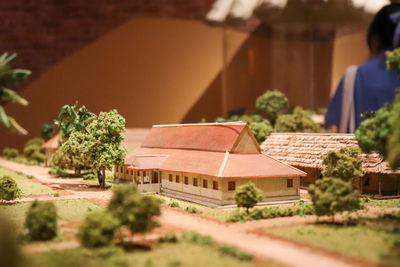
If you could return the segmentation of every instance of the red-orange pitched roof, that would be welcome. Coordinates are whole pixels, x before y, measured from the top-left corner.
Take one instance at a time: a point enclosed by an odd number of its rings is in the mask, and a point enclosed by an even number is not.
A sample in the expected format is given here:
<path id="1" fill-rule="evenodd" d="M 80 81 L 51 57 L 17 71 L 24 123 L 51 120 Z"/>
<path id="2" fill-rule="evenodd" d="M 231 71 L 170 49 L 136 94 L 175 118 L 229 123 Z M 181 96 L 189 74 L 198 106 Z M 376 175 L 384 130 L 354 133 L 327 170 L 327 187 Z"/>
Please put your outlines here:
<path id="1" fill-rule="evenodd" d="M 243 154 L 245 153 L 230 153 L 195 150 L 166 149 L 154 148 L 140 148 L 131 154 L 129 158 L 134 159 L 132 155 L 136 155 L 136 159 L 141 158 L 145 155 L 154 155 L 146 158 L 145 168 L 137 161 L 125 162 L 133 165 L 127 169 L 156 169 L 172 172 L 178 172 L 202 175 L 223 178 L 246 178 L 304 176 L 304 172 L 259 153 Z M 163 155 L 163 161 L 159 162 L 161 157 L 155 157 L 155 155 Z"/>
<path id="2" fill-rule="evenodd" d="M 43 148 L 57 149 L 59 146 L 58 140 L 59 134 L 57 134 L 54 136 L 42 145 Z"/>
<path id="3" fill-rule="evenodd" d="M 164 125 L 157 125 L 152 128 L 146 139 L 142 144 L 142 147 L 153 148 L 162 148 L 187 149 L 213 151 L 217 151 L 222 152 L 229 151 L 234 147 L 235 143 L 243 129 L 245 128 L 247 124 L 243 122 L 237 122 L 233 123 L 221 123 L 199 124 Z"/>

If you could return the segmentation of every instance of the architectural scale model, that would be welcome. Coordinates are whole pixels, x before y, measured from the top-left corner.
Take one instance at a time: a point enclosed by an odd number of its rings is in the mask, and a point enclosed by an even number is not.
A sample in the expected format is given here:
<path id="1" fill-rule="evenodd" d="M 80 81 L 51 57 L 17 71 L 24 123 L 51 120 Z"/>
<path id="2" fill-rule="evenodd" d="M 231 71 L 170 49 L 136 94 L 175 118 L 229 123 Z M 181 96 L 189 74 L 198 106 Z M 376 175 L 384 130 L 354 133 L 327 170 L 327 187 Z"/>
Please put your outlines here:
<path id="1" fill-rule="evenodd" d="M 59 134 L 57 134 L 54 136 L 42 145 L 45 151 L 46 161 L 46 166 L 52 165 L 51 164 L 51 158 L 55 153 L 57 150 L 59 146 L 58 137 L 59 139 Z"/>
<path id="2" fill-rule="evenodd" d="M 301 178 L 301 186 L 307 186 L 312 183 L 317 179 L 322 177 L 321 172 L 323 168 L 322 161 L 324 156 L 330 151 L 338 150 L 343 147 L 358 147 L 358 142 L 353 134 L 315 133 L 273 133 L 262 143 L 261 148 L 263 153 L 292 166 L 302 170 L 308 174 Z M 395 195 L 400 193 L 400 170 L 392 171 L 389 166 L 382 156 L 377 153 L 372 153 L 368 154 L 361 154 L 362 160 L 362 166 L 365 173 L 360 184 L 360 188 L 364 194 Z"/>
<path id="3" fill-rule="evenodd" d="M 236 187 L 251 181 L 263 192 L 264 201 L 289 200 L 296 200 L 300 198 L 299 191 L 300 179 L 305 173 L 295 168 L 285 164 L 261 153 L 260 148 L 252 132 L 244 122 L 229 123 L 157 125 L 153 126 L 149 134 L 142 144 L 140 148 L 126 156 L 125 166 L 115 166 L 115 178 L 120 179 L 130 180 L 138 185 L 138 189 L 156 192 L 161 191 L 165 194 L 213 205 L 225 205 L 234 203 L 233 197 Z"/>

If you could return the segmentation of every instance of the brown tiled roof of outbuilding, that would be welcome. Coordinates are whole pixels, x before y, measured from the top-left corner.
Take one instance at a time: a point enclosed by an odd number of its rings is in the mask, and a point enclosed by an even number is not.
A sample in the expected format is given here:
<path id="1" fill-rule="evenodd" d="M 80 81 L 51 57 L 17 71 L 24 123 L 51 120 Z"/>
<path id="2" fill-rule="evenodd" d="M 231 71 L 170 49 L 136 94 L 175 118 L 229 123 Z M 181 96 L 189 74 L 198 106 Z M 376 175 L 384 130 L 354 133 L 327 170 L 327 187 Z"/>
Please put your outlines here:
<path id="1" fill-rule="evenodd" d="M 57 149 L 59 145 L 58 141 L 59 135 L 60 134 L 57 134 L 54 136 L 42 145 L 42 147 L 46 149 L 46 148 L 49 149 Z"/>
<path id="2" fill-rule="evenodd" d="M 278 160 L 290 165 L 298 167 L 323 168 L 322 161 L 323 157 L 330 151 L 338 150 L 343 147 L 358 147 L 358 142 L 353 134 L 314 133 L 272 133 L 261 145 L 261 149 L 264 154 L 271 156 Z M 396 173 L 400 173 L 400 170 L 392 171 L 386 161 L 384 161 L 383 157 L 377 153 L 372 153 L 368 154 L 361 154 L 363 162 L 362 165 L 365 172 L 372 173 L 383 173 L 387 174 Z"/>

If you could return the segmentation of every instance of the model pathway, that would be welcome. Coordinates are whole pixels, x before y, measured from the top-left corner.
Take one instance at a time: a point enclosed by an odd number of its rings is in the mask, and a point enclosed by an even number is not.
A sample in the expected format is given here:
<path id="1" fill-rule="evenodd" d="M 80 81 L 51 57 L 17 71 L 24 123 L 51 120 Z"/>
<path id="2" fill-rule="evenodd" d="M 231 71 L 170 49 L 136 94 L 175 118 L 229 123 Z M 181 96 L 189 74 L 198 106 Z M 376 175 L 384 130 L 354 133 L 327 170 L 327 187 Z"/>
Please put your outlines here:
<path id="1" fill-rule="evenodd" d="M 236 246 L 241 249 L 267 262 L 271 260 L 289 266 L 305 266 L 344 267 L 357 265 L 353 261 L 328 255 L 310 248 L 299 246 L 293 243 L 270 238 L 266 236 L 260 236 L 249 232 L 252 230 L 261 228 L 265 226 L 283 226 L 291 224 L 288 218 L 284 224 L 279 220 L 265 220 L 249 222 L 244 224 L 224 224 L 169 208 L 163 208 L 160 220 L 162 224 L 188 231 L 195 231 L 201 234 L 210 236 L 218 242 Z M 68 179 L 56 178 L 48 174 L 48 168 L 36 166 L 27 166 L 13 162 L 0 158 L 0 165 L 8 169 L 21 172 L 27 175 L 32 175 L 41 183 L 54 188 L 60 188 L 67 191 L 72 194 L 58 197 L 48 196 L 39 197 L 38 199 L 48 200 L 73 199 L 83 198 L 101 200 L 105 202 L 109 200 L 111 196 L 111 192 L 106 190 L 94 190 L 89 188 L 83 184 L 81 179 Z M 310 223 L 316 220 L 314 216 L 308 216 L 301 219 L 296 223 Z M 54 249 L 62 249 L 62 247 L 76 247 L 76 243 L 71 242 L 63 245 L 54 245 Z M 32 201 L 36 197 L 26 197 L 21 201 Z M 31 247 L 28 251 L 32 252 Z"/>

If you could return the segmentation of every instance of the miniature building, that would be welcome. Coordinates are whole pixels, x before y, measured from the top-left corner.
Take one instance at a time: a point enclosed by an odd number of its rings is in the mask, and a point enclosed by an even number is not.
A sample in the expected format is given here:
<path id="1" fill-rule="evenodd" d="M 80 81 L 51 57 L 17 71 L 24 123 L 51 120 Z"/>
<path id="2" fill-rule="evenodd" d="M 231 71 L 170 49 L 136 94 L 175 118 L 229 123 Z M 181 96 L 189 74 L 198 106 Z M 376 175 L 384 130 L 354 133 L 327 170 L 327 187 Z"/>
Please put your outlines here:
<path id="1" fill-rule="evenodd" d="M 59 134 L 57 134 L 54 136 L 41 146 L 45 149 L 46 162 L 46 166 L 52 165 L 51 164 L 50 159 L 54 154 L 57 150 L 59 146 L 58 139 L 59 138 Z"/>
<path id="2" fill-rule="evenodd" d="M 266 155 L 262 154 L 255 138 L 245 122 L 238 122 L 234 123 L 187 124 L 173 125 L 158 125 L 154 126 L 140 148 L 127 156 L 125 166 L 115 166 L 115 177 L 119 179 L 128 179 L 139 185 L 138 189 L 157 192 L 161 191 L 165 194 L 213 205 L 222 205 L 234 203 L 233 195 L 237 187 L 250 181 L 263 191 L 264 201 L 281 200 L 294 200 L 299 199 L 300 176 L 305 175 L 302 171 L 280 162 Z"/>
<path id="3" fill-rule="evenodd" d="M 310 133 L 272 133 L 263 143 L 261 146 L 263 153 L 292 166 L 304 171 L 308 174 L 301 178 L 301 186 L 307 186 L 322 176 L 321 172 L 323 168 L 322 162 L 323 158 L 329 151 L 338 150 L 343 147 L 359 147 L 354 134 Z M 400 190 L 400 170 L 392 171 L 386 161 L 377 153 L 372 153 L 368 154 L 361 154 L 362 160 L 362 167 L 366 174 L 361 180 L 360 185 L 362 192 L 370 194 L 389 195 L 399 194 Z"/>

